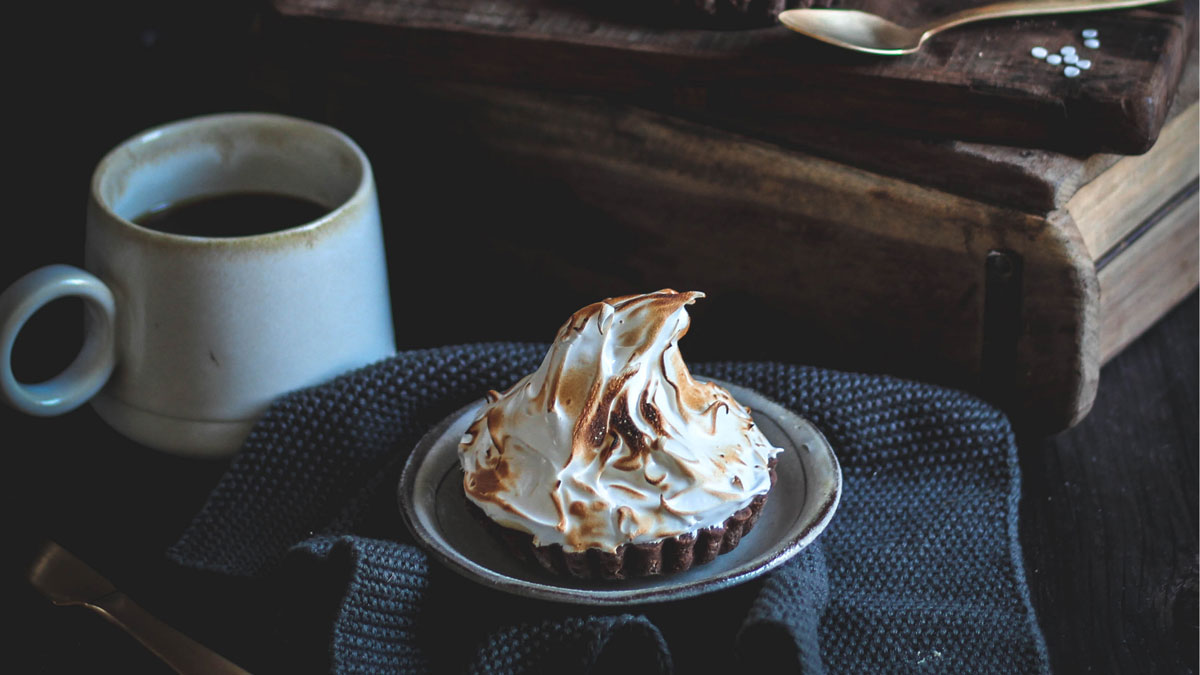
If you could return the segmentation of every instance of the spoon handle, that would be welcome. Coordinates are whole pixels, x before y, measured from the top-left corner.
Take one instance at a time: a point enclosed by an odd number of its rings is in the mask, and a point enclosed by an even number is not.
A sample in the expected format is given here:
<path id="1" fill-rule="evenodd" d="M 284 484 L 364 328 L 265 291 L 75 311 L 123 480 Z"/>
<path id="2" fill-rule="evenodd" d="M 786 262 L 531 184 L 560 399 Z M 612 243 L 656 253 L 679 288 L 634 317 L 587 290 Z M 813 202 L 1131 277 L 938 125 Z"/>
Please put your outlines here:
<path id="1" fill-rule="evenodd" d="M 131 600 L 124 593 L 115 592 L 103 598 L 83 603 L 83 606 L 99 614 L 112 623 L 123 629 L 178 673 L 204 675 L 250 675 L 249 673 L 220 655 L 159 620 Z"/>
<path id="2" fill-rule="evenodd" d="M 926 25 L 923 29 L 925 38 L 949 28 L 971 22 L 1007 17 L 1108 10 L 1136 7 L 1167 2 L 1172 0 L 1014 0 L 965 9 L 938 19 Z"/>

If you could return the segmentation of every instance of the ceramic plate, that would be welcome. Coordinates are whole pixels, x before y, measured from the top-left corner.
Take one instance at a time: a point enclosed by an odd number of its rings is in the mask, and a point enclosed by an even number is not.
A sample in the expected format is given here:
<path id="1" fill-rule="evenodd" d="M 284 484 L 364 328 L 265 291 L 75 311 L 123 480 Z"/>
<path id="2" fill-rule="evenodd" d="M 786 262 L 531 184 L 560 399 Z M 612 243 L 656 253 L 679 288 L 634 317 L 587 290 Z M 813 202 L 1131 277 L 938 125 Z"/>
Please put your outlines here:
<path id="1" fill-rule="evenodd" d="M 698 595 L 742 583 L 765 573 L 787 561 L 815 539 L 827 525 L 839 504 L 842 480 L 839 464 L 827 440 L 811 423 L 752 390 L 718 381 L 741 403 L 751 409 L 754 420 L 771 442 L 782 449 L 777 466 L 777 481 L 755 527 L 734 550 L 683 573 L 611 582 L 560 579 L 517 559 L 467 511 L 456 447 L 483 401 L 464 407 L 430 431 L 415 447 L 402 473 L 399 488 L 400 509 L 408 527 L 433 555 L 451 569 L 476 582 L 514 594 L 553 601 L 597 605 L 616 605 L 667 601 Z"/>

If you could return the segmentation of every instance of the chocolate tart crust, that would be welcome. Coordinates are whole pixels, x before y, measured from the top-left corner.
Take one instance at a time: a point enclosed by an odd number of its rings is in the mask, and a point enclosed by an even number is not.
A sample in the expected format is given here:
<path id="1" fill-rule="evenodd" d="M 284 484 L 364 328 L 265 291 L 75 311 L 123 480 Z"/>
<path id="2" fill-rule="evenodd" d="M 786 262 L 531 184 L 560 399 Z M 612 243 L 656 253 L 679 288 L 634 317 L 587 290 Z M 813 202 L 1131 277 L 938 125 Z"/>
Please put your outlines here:
<path id="1" fill-rule="evenodd" d="M 622 544 L 613 553 L 592 548 L 581 552 L 568 552 L 559 544 L 534 546 L 533 535 L 502 526 L 492 520 L 474 503 L 467 501 L 468 510 L 517 557 L 556 576 L 584 580 L 620 580 L 686 571 L 695 565 L 706 563 L 738 546 L 742 538 L 751 531 L 767 501 L 769 491 L 755 497 L 751 502 L 718 525 L 648 543 Z M 772 458 L 768 465 L 772 487 L 776 481 L 776 459 Z"/>

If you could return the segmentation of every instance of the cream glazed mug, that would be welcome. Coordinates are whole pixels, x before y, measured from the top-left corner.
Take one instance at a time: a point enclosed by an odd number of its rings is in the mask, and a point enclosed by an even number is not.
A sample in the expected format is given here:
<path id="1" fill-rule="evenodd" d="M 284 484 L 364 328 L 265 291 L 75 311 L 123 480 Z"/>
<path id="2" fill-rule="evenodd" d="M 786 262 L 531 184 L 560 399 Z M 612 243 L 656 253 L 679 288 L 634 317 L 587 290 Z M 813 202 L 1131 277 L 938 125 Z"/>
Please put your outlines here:
<path id="1" fill-rule="evenodd" d="M 55 264 L 30 272 L 0 294 L 0 394 L 7 403 L 26 413 L 45 416 L 63 414 L 89 401 L 98 415 L 121 434 L 152 448 L 193 457 L 226 457 L 236 452 L 255 421 L 276 397 L 396 353 L 383 238 L 372 168 L 362 150 L 341 131 L 312 122 L 273 114 L 233 113 L 190 118 L 146 131 L 117 146 L 100 161 L 92 177 L 87 209 L 84 268 Z M 274 193 L 307 199 L 329 209 L 320 218 L 291 228 L 247 236 L 209 237 L 170 234 L 134 224 L 133 219 L 159 205 L 237 192 Z M 12 348 L 27 319 L 47 303 L 67 295 L 84 299 L 84 343 L 76 359 L 60 374 L 42 383 L 20 383 L 12 373 Z"/>

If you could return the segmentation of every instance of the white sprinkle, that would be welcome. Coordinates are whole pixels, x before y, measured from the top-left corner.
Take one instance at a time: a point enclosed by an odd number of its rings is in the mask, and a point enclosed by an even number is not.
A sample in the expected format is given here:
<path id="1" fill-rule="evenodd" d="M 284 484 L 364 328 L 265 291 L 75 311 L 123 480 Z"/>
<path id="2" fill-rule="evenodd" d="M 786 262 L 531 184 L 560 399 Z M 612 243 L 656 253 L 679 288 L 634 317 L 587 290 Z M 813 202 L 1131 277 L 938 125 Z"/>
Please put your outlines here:
<path id="1" fill-rule="evenodd" d="M 1095 49 L 1100 47 L 1100 41 L 1097 39 L 1091 38 L 1084 41 L 1084 46 L 1090 49 Z"/>
<path id="2" fill-rule="evenodd" d="M 1087 70 L 1091 68 L 1092 62 L 1087 59 L 1079 59 L 1075 65 L 1082 70 Z"/>
<path id="3" fill-rule="evenodd" d="M 1084 38 L 1094 38 L 1098 37 L 1098 31 L 1095 29 L 1085 29 L 1081 31 L 1081 36 Z"/>
<path id="4" fill-rule="evenodd" d="M 1064 46 L 1060 49 L 1060 53 L 1065 56 L 1076 53 L 1076 47 L 1068 45 Z"/>
<path id="5" fill-rule="evenodd" d="M 1062 61 L 1062 57 L 1057 54 L 1051 54 L 1046 57 L 1046 62 L 1052 65 L 1059 65 Z"/>
<path id="6" fill-rule="evenodd" d="M 1043 59 L 1048 55 L 1048 51 L 1046 48 L 1039 46 L 1034 46 L 1031 51 L 1032 56 L 1038 59 Z"/>
<path id="7" fill-rule="evenodd" d="M 1068 66 L 1064 68 L 1063 74 L 1067 77 L 1076 77 L 1081 73 L 1080 69 L 1074 66 Z"/>
<path id="8" fill-rule="evenodd" d="M 1078 54 L 1073 53 L 1068 54 L 1064 54 L 1062 58 L 1064 63 L 1071 64 L 1076 64 L 1079 60 Z"/>

